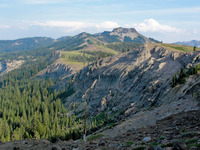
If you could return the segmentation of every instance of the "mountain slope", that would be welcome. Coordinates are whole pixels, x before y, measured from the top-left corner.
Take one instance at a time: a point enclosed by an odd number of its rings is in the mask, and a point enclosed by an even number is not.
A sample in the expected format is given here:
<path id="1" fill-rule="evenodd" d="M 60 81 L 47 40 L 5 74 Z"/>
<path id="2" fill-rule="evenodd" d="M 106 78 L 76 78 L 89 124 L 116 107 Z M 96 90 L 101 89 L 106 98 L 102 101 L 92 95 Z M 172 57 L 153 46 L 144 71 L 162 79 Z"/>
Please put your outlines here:
<path id="1" fill-rule="evenodd" d="M 188 83 L 184 86 L 180 86 L 172 88 L 172 79 L 175 74 L 177 74 L 183 66 L 186 70 L 200 62 L 200 56 L 199 52 L 184 53 L 179 51 L 172 51 L 162 47 L 156 46 L 154 44 L 150 44 L 132 51 L 108 58 L 102 59 L 86 67 L 73 76 L 73 85 L 76 92 L 70 97 L 66 98 L 66 106 L 70 106 L 71 103 L 76 102 L 79 106 L 75 112 L 82 111 L 83 107 L 83 101 L 87 101 L 88 105 L 91 106 L 90 112 L 92 116 L 103 112 L 108 113 L 129 114 L 129 112 L 136 112 L 141 109 L 146 109 L 154 106 L 158 106 L 164 103 L 168 103 L 181 98 L 190 90 L 191 85 L 193 86 L 198 85 L 198 82 L 194 82 Z"/>
<path id="2" fill-rule="evenodd" d="M 41 47 L 46 46 L 53 43 L 55 40 L 51 38 L 43 37 L 34 37 L 30 38 L 26 38 L 14 40 L 4 40 L 0 41 L 0 53 L 5 52 L 13 52 L 20 51 L 31 50 Z"/>
<path id="3" fill-rule="evenodd" d="M 97 44 L 101 44 L 102 42 L 97 39 L 92 35 L 88 33 L 84 32 L 82 33 L 81 33 L 75 36 L 69 37 L 64 37 L 60 39 L 62 40 L 59 40 L 54 44 L 49 47 L 52 48 L 53 48 L 57 50 L 66 50 L 64 51 L 78 50 L 88 46 L 88 45 Z"/>

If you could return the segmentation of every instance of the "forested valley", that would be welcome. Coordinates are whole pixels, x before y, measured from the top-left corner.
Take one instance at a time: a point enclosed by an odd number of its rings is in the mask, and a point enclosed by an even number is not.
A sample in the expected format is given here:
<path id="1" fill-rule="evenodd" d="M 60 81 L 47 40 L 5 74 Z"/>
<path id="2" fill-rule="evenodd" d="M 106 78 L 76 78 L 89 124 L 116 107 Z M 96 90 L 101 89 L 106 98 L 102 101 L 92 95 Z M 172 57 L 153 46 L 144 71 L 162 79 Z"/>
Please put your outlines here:
<path id="1" fill-rule="evenodd" d="M 57 82 L 49 78 L 44 78 L 38 79 L 34 78 L 34 76 L 53 62 L 50 58 L 52 54 L 45 53 L 40 52 L 43 58 L 38 61 L 33 62 L 29 61 L 24 65 L 20 68 L 12 71 L 5 75 L 0 78 L 0 130 L 1 140 L 4 142 L 12 140 L 31 139 L 47 139 L 54 142 L 58 138 L 62 140 L 76 139 L 81 137 L 83 133 L 83 120 L 80 116 L 79 118 L 73 115 L 68 116 L 68 110 L 64 107 L 62 102 L 62 98 L 68 96 L 73 93 L 73 88 L 70 83 L 66 85 L 66 89 L 62 89 L 61 91 L 51 88 Z M 97 126 L 95 121 L 88 126 L 88 130 L 95 129 Z M 31 56 L 39 57 L 38 53 L 33 52 Z M 16 53 L 9 56 L 17 57 Z M 3 57 L 6 58 L 6 55 Z"/>

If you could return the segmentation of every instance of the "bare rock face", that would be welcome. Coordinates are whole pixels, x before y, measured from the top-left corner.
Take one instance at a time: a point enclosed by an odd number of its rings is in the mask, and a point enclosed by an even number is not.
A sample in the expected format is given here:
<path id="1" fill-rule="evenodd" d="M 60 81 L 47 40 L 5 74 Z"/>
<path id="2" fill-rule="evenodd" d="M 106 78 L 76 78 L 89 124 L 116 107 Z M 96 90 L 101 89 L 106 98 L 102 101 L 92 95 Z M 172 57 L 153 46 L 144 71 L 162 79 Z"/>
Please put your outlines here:
<path id="1" fill-rule="evenodd" d="M 56 63 L 52 65 L 47 68 L 46 73 L 47 74 L 51 74 L 56 72 L 57 74 L 68 73 L 66 74 L 71 74 L 73 71 L 74 70 L 70 67 L 60 63 Z"/>
<path id="2" fill-rule="evenodd" d="M 56 59 L 57 59 L 61 57 L 61 51 L 55 51 L 51 53 L 51 58 Z"/>
<path id="3" fill-rule="evenodd" d="M 50 76 L 55 79 L 68 77 L 72 75 L 75 72 L 73 68 L 72 67 L 67 65 L 60 61 L 59 60 L 60 56 L 61 58 L 61 51 L 55 51 L 51 53 L 51 57 L 50 57 L 49 61 L 55 61 L 54 63 L 49 66 L 45 69 L 40 72 L 37 76 Z"/>
<path id="4" fill-rule="evenodd" d="M 122 42 L 124 41 L 125 37 L 129 37 L 131 40 L 135 40 L 134 39 L 139 37 L 141 35 L 133 28 L 126 28 L 118 27 L 120 28 L 116 28 L 109 34 L 112 35 L 117 35 Z M 146 41 L 149 41 L 147 40 L 149 39 L 145 38 Z"/>
<path id="5" fill-rule="evenodd" d="M 125 33 L 134 32 L 138 32 L 133 28 L 124 28 L 121 27 L 113 29 L 114 30 L 111 32 L 115 33 L 113 32 L 118 33 Z"/>
<path id="6" fill-rule="evenodd" d="M 187 95 L 187 93 L 190 88 L 188 88 L 194 86 L 199 83 L 192 80 L 190 83 L 186 83 L 185 86 L 178 86 L 174 88 L 171 87 L 172 77 L 173 79 L 174 74 L 178 73 L 182 67 L 188 68 L 189 63 L 191 67 L 200 62 L 200 56 L 199 52 L 195 52 L 187 53 L 171 51 L 151 44 L 150 45 L 146 45 L 140 49 L 108 58 L 103 59 L 96 62 L 86 67 L 76 74 L 76 78 L 73 83 L 76 93 L 66 99 L 66 105 L 67 107 L 73 100 L 80 104 L 83 102 L 82 96 L 84 95 L 84 101 L 86 100 L 88 104 L 93 109 L 90 109 L 91 113 L 92 114 L 101 110 L 102 106 L 102 99 L 106 97 L 106 107 L 112 109 L 113 107 L 117 107 L 121 108 L 121 111 L 124 112 L 129 109 L 131 113 L 135 109 L 146 109 L 152 106 L 157 105 L 161 105 L 164 103 L 169 103 L 175 100 L 177 100 Z M 130 109 L 130 104 L 133 103 L 135 108 Z M 111 97 L 110 91 L 112 91 L 112 95 Z M 95 81 L 95 87 L 93 85 Z"/>
<path id="7" fill-rule="evenodd" d="M 139 33 L 133 28 L 117 28 L 113 30 L 110 34 L 111 35 L 115 35 L 119 36 L 121 41 L 123 41 L 125 36 L 130 37 L 133 41 L 133 39 L 138 37 L 139 35 Z"/>
<path id="8" fill-rule="evenodd" d="M 45 77 L 50 76 L 52 78 L 57 80 L 59 78 L 61 79 L 71 76 L 74 72 L 73 68 L 62 63 L 57 60 L 56 62 L 49 66 L 45 69 L 40 72 L 39 72 L 37 76 L 40 77 Z"/>
<path id="9" fill-rule="evenodd" d="M 11 71 L 20 67 L 25 61 L 23 60 L 9 60 L 5 61 L 1 61 L 0 64 L 0 75 L 6 74 L 7 73 Z"/>

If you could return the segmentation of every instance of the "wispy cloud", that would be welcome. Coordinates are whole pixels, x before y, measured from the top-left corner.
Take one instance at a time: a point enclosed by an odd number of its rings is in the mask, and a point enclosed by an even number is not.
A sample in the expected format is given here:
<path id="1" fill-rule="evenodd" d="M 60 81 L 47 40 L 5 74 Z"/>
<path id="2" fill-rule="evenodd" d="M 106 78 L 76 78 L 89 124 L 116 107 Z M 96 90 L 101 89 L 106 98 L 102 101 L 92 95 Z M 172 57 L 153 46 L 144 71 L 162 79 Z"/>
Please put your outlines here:
<path id="1" fill-rule="evenodd" d="M 125 15 L 142 14 L 181 14 L 185 13 L 187 14 L 196 13 L 200 13 L 200 7 L 198 6 L 196 7 L 188 7 L 176 8 L 160 9 L 154 9 L 150 10 L 152 9 L 146 10 L 137 10 L 131 11 L 123 12 L 119 13 Z"/>
<path id="2" fill-rule="evenodd" d="M 4 25 L 0 25 L 0 29 L 7 29 L 11 27 L 11 26 Z"/>
<path id="3" fill-rule="evenodd" d="M 152 19 L 147 19 L 140 23 L 136 23 L 123 25 L 119 25 L 117 22 L 111 21 L 105 21 L 98 23 L 91 22 L 75 21 L 24 21 L 24 25 L 25 23 L 27 28 L 31 27 L 29 26 L 45 27 L 45 29 L 48 29 L 59 28 L 64 31 L 67 32 L 82 31 L 90 29 L 95 29 L 98 31 L 102 31 L 108 29 L 112 29 L 121 26 L 128 27 L 132 27 L 136 28 L 137 31 L 141 32 L 168 33 L 182 33 L 186 31 L 184 29 L 180 29 L 175 27 L 164 24 L 162 24 L 156 20 L 151 18 Z"/>
<path id="4" fill-rule="evenodd" d="M 144 22 L 136 24 L 131 25 L 138 30 L 140 32 L 160 32 L 165 33 L 167 32 L 180 33 L 185 31 L 182 29 L 178 29 L 178 28 L 167 25 L 161 24 L 156 20 L 154 19 L 148 19 L 144 20 Z"/>
<path id="5" fill-rule="evenodd" d="M 42 22 L 34 21 L 36 22 L 31 22 L 31 26 L 35 26 L 52 27 L 58 27 L 66 29 L 64 30 L 70 32 L 71 30 L 71 32 L 73 31 L 80 30 L 88 28 L 106 29 L 110 29 L 114 28 L 119 27 L 119 24 L 115 22 L 111 21 L 106 21 L 99 23 L 84 22 L 78 21 L 48 21 Z"/>
<path id="6" fill-rule="evenodd" d="M 110 21 L 106 21 L 98 24 L 94 24 L 95 27 L 98 28 L 110 29 L 114 28 L 119 27 L 119 24 L 116 22 Z"/>
<path id="7" fill-rule="evenodd" d="M 194 34 L 199 34 L 199 30 L 198 29 L 194 29 L 193 33 L 194 31 Z"/>

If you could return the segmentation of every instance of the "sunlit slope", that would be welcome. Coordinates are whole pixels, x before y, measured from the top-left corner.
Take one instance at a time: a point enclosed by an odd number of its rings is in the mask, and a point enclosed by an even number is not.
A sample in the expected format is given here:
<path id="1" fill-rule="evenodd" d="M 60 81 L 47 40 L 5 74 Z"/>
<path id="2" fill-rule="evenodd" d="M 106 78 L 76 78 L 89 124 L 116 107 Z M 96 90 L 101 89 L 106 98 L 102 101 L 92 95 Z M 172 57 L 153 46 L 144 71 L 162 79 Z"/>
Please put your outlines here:
<path id="1" fill-rule="evenodd" d="M 182 45 L 171 44 L 161 43 L 155 43 L 155 45 L 166 48 L 167 49 L 174 51 L 190 52 L 194 51 L 194 47 L 190 46 Z M 196 46 L 196 51 L 199 51 L 200 49 L 200 48 L 197 48 Z"/>
<path id="2" fill-rule="evenodd" d="M 85 66 L 90 62 L 95 61 L 99 59 L 111 56 L 118 54 L 118 52 L 109 48 L 106 47 L 102 45 L 91 45 L 83 49 L 75 51 L 62 51 L 62 54 L 60 59 L 62 63 L 66 64 L 66 65 L 70 66 L 76 70 L 76 71 L 79 70 Z"/>

